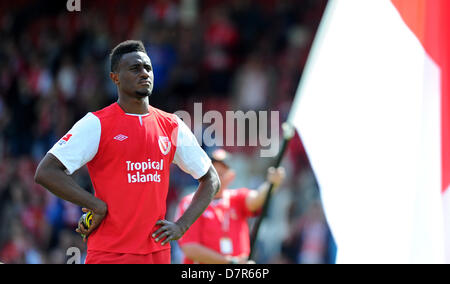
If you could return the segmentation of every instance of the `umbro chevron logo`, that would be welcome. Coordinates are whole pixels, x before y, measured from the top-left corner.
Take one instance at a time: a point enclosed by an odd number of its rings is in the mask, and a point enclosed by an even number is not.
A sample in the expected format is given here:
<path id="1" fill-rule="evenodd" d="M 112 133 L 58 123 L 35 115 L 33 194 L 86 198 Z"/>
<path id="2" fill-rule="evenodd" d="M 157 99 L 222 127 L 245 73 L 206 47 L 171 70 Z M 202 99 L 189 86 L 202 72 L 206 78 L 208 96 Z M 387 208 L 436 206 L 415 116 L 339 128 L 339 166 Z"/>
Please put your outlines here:
<path id="1" fill-rule="evenodd" d="M 119 141 L 123 141 L 128 138 L 128 137 L 122 134 L 120 134 L 116 136 L 115 135 L 114 139 Z"/>

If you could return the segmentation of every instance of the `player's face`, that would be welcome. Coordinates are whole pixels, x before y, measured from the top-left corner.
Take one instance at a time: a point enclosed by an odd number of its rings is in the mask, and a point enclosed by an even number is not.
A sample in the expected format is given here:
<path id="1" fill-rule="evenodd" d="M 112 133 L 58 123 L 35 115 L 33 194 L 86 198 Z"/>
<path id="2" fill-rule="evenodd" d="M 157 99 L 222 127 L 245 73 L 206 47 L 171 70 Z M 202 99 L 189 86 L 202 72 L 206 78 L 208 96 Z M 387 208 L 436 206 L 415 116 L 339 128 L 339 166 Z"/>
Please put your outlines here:
<path id="1" fill-rule="evenodd" d="M 147 97 L 151 95 L 153 89 L 154 77 L 153 71 L 150 59 L 146 53 L 142 52 L 131 52 L 123 55 L 120 61 L 118 71 L 118 86 L 122 93 L 136 97 Z"/>

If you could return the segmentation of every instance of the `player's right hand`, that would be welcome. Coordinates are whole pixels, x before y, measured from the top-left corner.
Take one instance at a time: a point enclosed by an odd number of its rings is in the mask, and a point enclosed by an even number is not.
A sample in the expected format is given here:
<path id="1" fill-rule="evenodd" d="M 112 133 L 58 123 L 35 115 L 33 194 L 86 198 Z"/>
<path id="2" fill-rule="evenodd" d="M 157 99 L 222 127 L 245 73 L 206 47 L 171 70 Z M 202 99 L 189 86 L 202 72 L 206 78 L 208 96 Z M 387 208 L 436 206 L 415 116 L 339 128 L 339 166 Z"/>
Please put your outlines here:
<path id="1" fill-rule="evenodd" d="M 85 243 L 88 237 L 100 224 L 106 215 L 106 208 L 105 206 L 105 210 L 99 211 L 94 211 L 86 208 L 82 208 L 82 211 L 85 213 L 92 211 L 92 222 L 90 227 L 86 229 L 81 220 L 78 223 L 78 227 L 76 230 L 76 232 L 83 236 L 83 240 Z"/>

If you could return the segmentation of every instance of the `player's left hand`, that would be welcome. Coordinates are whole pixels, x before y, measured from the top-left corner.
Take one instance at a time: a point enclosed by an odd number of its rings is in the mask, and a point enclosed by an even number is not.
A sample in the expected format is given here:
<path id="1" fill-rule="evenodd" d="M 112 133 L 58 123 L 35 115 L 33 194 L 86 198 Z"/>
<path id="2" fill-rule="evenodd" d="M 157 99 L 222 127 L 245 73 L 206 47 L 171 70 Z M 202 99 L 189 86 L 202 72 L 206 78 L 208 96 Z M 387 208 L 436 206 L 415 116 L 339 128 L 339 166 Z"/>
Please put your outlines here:
<path id="1" fill-rule="evenodd" d="M 107 208 L 105 206 L 102 210 L 98 210 L 94 211 L 90 209 L 86 208 L 82 208 L 82 212 L 86 213 L 90 211 L 92 211 L 92 223 L 90 227 L 89 228 L 85 228 L 80 219 L 78 223 L 78 227 L 76 230 L 77 234 L 78 233 L 82 236 L 83 240 L 85 243 L 88 237 L 100 224 L 105 217 Z"/>
<path id="2" fill-rule="evenodd" d="M 184 233 L 181 227 L 176 223 L 165 220 L 160 220 L 155 224 L 162 226 L 152 234 L 152 236 L 156 242 L 162 241 L 161 245 L 164 245 L 173 240 L 177 240 L 182 237 Z"/>

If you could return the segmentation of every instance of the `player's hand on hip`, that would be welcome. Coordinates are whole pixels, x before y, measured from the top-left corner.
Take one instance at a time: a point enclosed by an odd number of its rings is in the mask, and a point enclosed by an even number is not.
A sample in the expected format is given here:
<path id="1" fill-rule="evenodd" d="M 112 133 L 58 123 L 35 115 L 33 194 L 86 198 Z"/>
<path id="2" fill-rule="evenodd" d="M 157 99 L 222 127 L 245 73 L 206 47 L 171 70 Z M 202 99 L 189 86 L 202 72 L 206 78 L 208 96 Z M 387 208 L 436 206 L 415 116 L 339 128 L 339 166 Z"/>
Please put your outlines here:
<path id="1" fill-rule="evenodd" d="M 158 230 L 155 231 L 152 235 L 156 242 L 162 241 L 161 245 L 164 245 L 173 240 L 177 240 L 182 237 L 184 233 L 181 227 L 177 223 L 168 221 L 166 220 L 160 220 L 155 224 L 161 226 Z"/>

